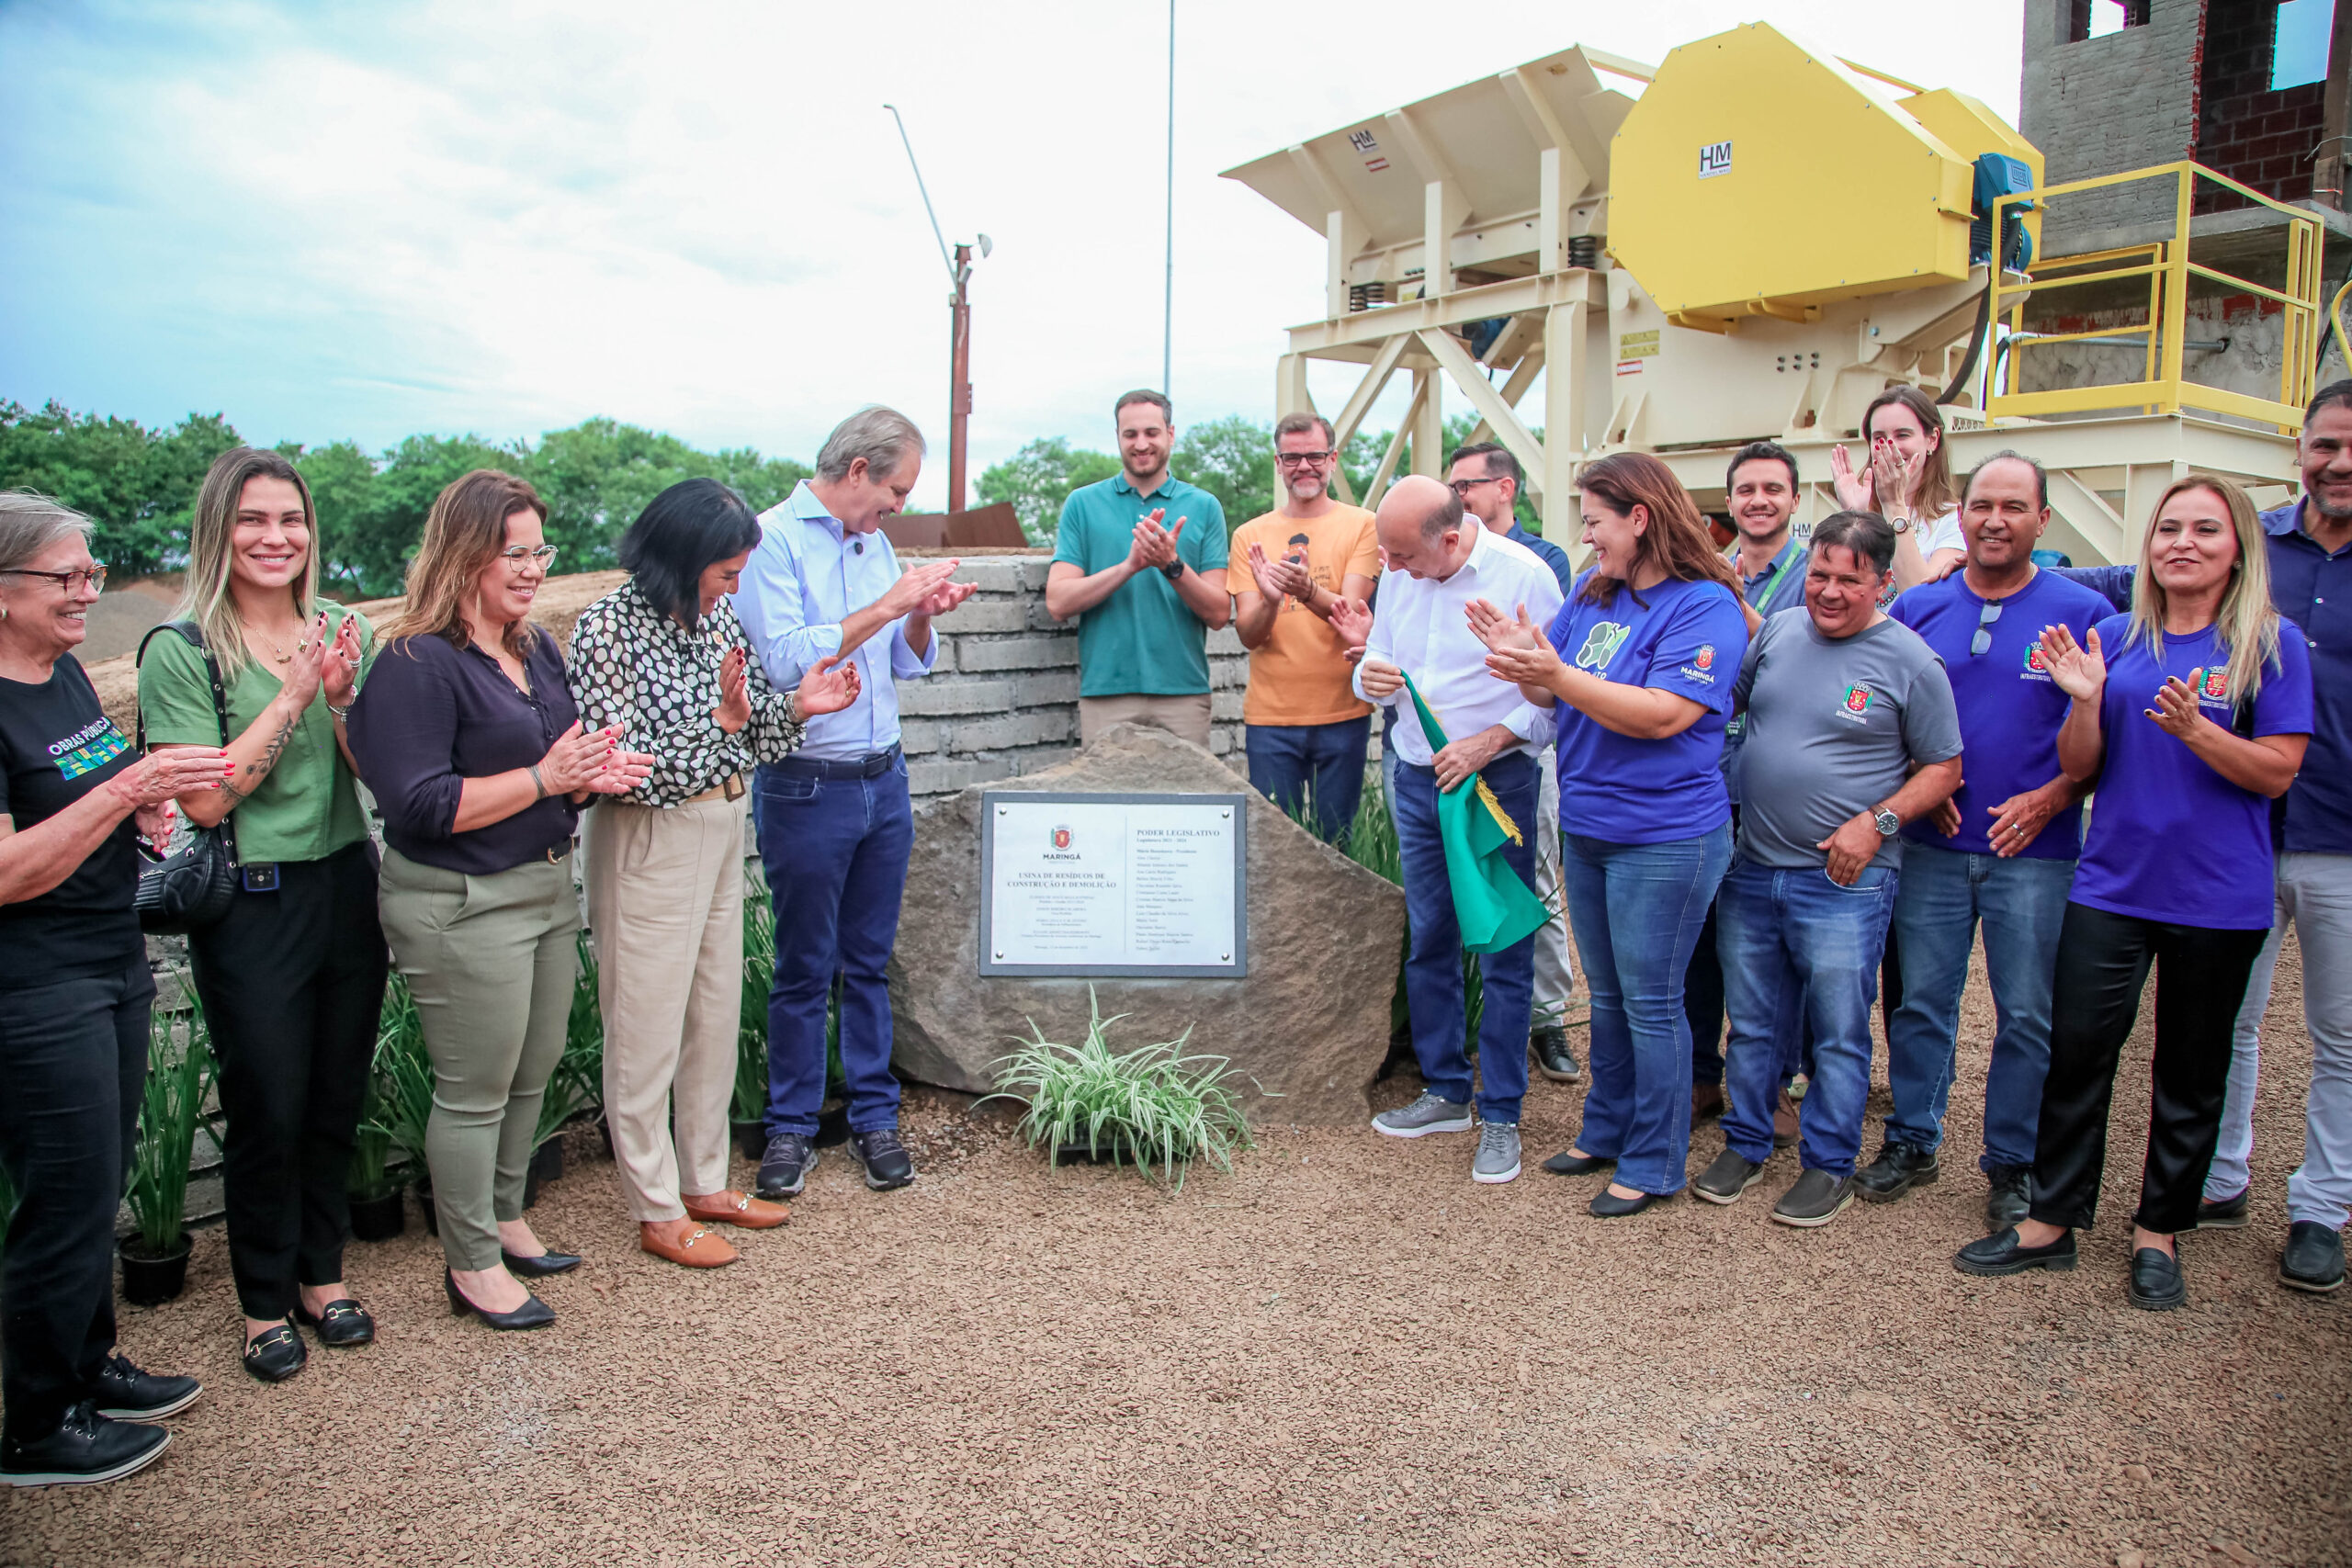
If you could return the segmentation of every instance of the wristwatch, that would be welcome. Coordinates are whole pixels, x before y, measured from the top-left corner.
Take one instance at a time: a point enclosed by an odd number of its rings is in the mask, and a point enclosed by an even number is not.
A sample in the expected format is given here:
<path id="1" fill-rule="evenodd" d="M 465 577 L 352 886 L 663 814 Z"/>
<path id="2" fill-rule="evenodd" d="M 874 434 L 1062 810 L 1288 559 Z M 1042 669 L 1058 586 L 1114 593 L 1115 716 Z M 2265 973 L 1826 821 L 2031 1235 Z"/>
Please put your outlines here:
<path id="1" fill-rule="evenodd" d="M 1883 805 L 1872 809 L 1871 818 L 1873 825 L 1882 838 L 1892 838 L 1900 831 L 1902 825 L 1899 816 Z"/>
<path id="2" fill-rule="evenodd" d="M 1899 536 L 1911 531 L 1914 521 L 1906 515 L 1897 514 L 1887 518 L 1890 526 L 1894 532 Z"/>
<path id="3" fill-rule="evenodd" d="M 1180 558 L 1163 566 L 1159 569 L 1169 581 L 1172 583 L 1180 581 L 1185 569 L 1185 564 Z"/>

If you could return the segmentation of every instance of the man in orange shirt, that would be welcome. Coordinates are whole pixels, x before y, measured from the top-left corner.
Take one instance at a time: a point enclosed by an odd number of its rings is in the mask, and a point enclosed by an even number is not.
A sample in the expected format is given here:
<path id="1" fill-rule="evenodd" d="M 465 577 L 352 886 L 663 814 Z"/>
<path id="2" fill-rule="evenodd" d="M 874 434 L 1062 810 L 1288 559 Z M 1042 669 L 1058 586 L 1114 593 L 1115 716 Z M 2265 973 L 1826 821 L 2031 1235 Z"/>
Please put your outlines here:
<path id="1" fill-rule="evenodd" d="M 1275 427 L 1276 467 L 1283 495 L 1278 510 L 1241 525 L 1231 537 L 1229 558 L 1238 568 L 1234 625 L 1252 658 L 1244 707 L 1245 740 L 1251 784 L 1329 842 L 1346 834 L 1361 800 L 1368 747 L 1371 709 L 1351 690 L 1349 649 L 1361 646 L 1371 619 L 1364 611 L 1380 570 L 1373 513 L 1332 501 L 1328 487 L 1339 462 L 1331 425 L 1314 414 L 1283 415 Z M 1333 614 L 1344 603 L 1339 620 L 1354 627 L 1352 639 L 1336 627 Z"/>

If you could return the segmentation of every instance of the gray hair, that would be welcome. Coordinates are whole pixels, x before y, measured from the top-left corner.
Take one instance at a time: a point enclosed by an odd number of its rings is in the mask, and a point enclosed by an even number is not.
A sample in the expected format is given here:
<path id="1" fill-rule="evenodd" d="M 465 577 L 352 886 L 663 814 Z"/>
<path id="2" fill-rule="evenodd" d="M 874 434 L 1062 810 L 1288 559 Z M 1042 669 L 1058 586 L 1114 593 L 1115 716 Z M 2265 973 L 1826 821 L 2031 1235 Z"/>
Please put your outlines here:
<path id="1" fill-rule="evenodd" d="M 910 455 L 919 458 L 928 450 L 922 434 L 911 420 L 894 410 L 876 403 L 859 410 L 840 423 L 829 436 L 815 462 L 817 477 L 832 482 L 845 479 L 854 460 L 865 458 L 871 475 L 877 479 L 897 472 Z"/>
<path id="2" fill-rule="evenodd" d="M 0 572 L 23 569 L 69 535 L 79 535 L 86 544 L 92 526 L 92 521 L 59 502 L 28 490 L 0 491 Z"/>

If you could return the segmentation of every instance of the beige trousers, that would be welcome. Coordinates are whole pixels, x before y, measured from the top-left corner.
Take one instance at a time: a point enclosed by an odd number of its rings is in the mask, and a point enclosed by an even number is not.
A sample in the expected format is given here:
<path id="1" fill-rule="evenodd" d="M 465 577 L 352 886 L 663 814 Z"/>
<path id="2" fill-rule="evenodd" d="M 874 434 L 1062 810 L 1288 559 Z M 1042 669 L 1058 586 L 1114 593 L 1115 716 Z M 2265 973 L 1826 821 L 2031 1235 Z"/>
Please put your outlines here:
<path id="1" fill-rule="evenodd" d="M 727 1190 L 729 1111 L 735 1073 L 741 987 L 744 827 L 751 796 L 716 799 L 663 809 L 605 802 L 589 815 L 587 889 L 591 925 L 599 961 L 599 996 L 605 1028 L 604 1101 L 619 1176 L 632 1215 L 640 1223 L 683 1218 L 682 1191 L 699 1197 Z"/>
<path id="2" fill-rule="evenodd" d="M 1205 749 L 1211 744 L 1211 696 L 1207 694 L 1193 695 L 1158 695 L 1138 694 L 1080 699 L 1080 744 L 1089 744 L 1103 730 L 1122 722 L 1159 728 Z"/>

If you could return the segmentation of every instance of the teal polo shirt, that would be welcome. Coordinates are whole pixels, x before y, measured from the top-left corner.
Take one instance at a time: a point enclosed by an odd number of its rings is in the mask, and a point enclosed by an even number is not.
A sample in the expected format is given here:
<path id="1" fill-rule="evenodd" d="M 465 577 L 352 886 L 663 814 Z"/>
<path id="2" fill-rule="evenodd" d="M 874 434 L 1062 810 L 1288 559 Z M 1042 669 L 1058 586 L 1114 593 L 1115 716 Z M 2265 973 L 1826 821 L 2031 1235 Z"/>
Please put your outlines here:
<path id="1" fill-rule="evenodd" d="M 1203 694 L 1210 691 L 1204 626 L 1161 572 L 1149 570 L 1132 578 L 1107 599 L 1080 616 L 1080 692 L 1083 697 Z M 1221 505 L 1213 493 L 1169 477 L 1149 495 L 1140 495 L 1124 473 L 1072 491 L 1061 508 L 1054 560 L 1074 564 L 1090 576 L 1128 557 L 1136 524 L 1155 509 L 1164 509 L 1163 527 L 1185 520 L 1175 543 L 1181 558 L 1196 572 L 1223 570 L 1227 564 L 1227 530 Z"/>

